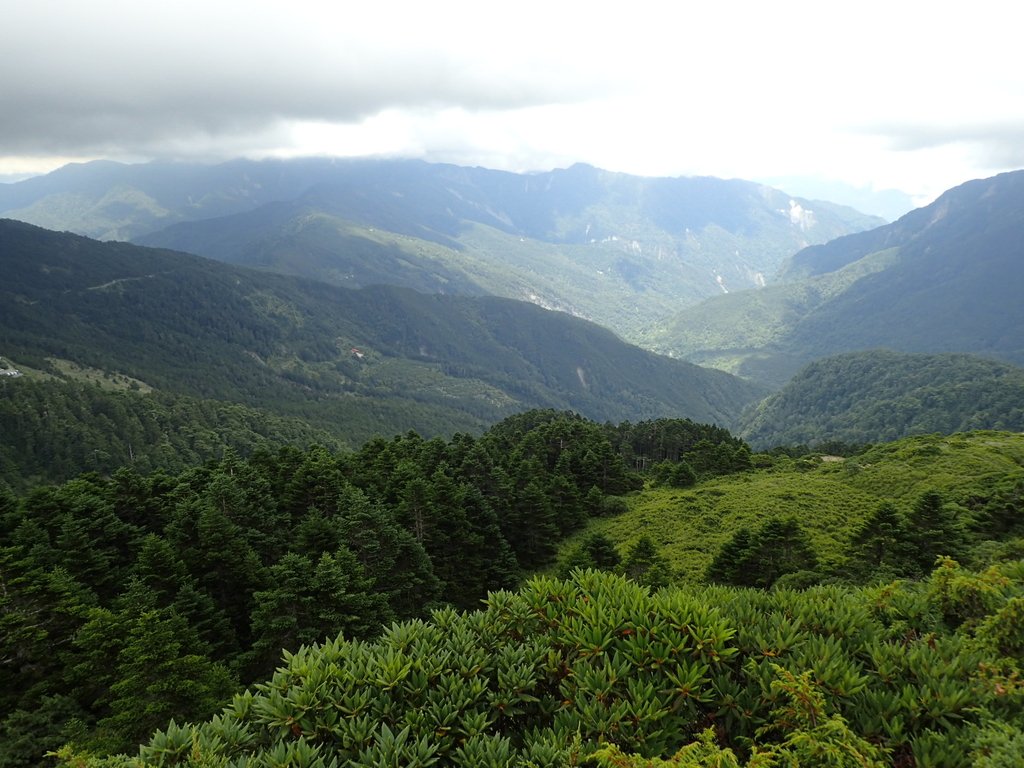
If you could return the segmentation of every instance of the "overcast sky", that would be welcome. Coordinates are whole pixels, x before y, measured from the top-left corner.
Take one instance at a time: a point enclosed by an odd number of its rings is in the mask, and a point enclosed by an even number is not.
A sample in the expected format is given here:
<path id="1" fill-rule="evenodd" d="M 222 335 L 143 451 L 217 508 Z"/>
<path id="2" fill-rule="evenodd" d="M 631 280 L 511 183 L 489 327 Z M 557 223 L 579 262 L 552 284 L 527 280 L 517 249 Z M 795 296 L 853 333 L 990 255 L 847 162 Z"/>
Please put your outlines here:
<path id="1" fill-rule="evenodd" d="M 942 0 L 695 2 L 448 1 L 276 2 L 221 0 L 0 0 L 0 175 L 45 171 L 71 160 L 225 159 L 234 156 L 395 155 L 521 171 L 550 169 L 581 161 L 611 170 L 658 176 L 707 175 L 753 179 L 811 177 L 873 189 L 899 188 L 922 201 L 966 180 L 1024 166 L 1024 67 L 1021 56 L 1023 11 L 1006 0 L 947 3 Z"/>

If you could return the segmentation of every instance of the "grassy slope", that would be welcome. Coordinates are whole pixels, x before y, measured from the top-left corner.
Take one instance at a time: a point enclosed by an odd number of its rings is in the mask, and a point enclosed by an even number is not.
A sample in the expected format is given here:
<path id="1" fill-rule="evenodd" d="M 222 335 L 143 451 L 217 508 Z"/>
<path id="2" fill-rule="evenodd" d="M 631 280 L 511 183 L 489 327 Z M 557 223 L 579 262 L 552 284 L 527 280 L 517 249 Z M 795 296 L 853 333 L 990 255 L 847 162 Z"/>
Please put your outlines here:
<path id="1" fill-rule="evenodd" d="M 914 437 L 881 446 L 846 461 L 782 461 L 774 467 L 711 480 L 690 489 L 649 488 L 629 500 L 629 512 L 614 518 L 592 520 L 588 527 L 567 541 L 560 550 L 563 555 L 589 533 L 602 533 L 616 543 L 621 555 L 641 536 L 649 536 L 683 582 L 697 583 L 718 550 L 741 526 L 755 527 L 771 515 L 796 517 L 808 532 L 822 560 L 834 558 L 854 527 L 884 499 L 906 510 L 921 493 L 935 488 L 951 501 L 969 493 L 969 489 L 1012 474 L 1024 477 L 1024 434 L 997 432 L 977 432 L 959 435 Z"/>

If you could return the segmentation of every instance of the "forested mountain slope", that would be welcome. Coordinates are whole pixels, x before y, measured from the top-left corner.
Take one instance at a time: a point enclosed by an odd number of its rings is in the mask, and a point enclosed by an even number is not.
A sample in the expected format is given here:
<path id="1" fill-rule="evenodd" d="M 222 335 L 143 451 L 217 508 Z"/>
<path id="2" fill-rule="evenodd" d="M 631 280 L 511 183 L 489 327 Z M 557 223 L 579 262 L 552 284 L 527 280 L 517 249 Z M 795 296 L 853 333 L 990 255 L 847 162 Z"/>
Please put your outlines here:
<path id="1" fill-rule="evenodd" d="M 90 470 L 106 475 L 128 465 L 138 472 L 178 472 L 221 457 L 229 450 L 246 457 L 258 449 L 276 449 L 279 445 L 341 447 L 346 443 L 333 431 L 295 417 L 285 417 L 241 404 L 154 391 L 111 390 L 74 377 L 64 380 L 54 377 L 43 379 L 32 376 L 0 379 L 0 483 L 19 490 L 33 485 L 64 481 Z"/>
<path id="2" fill-rule="evenodd" d="M 394 284 L 430 292 L 494 294 L 559 309 L 596 321 L 629 338 L 650 322 L 710 295 L 764 283 L 783 260 L 805 246 L 882 224 L 882 220 L 827 202 L 802 200 L 753 182 L 707 178 L 646 178 L 607 172 L 584 165 L 544 173 L 519 174 L 411 161 L 237 161 L 216 166 L 161 164 L 122 166 L 110 163 L 69 166 L 47 176 L 0 189 L 0 215 L 105 239 L 126 239 L 357 288 L 375 283 Z"/>
<path id="3" fill-rule="evenodd" d="M 743 417 L 737 432 L 756 448 L 837 441 L 854 444 L 889 441 L 913 434 L 941 433 L 946 434 L 981 429 L 1024 431 L 1024 368 L 963 354 L 910 354 L 876 350 L 850 353 L 816 361 L 800 371 L 781 391 L 772 395 Z"/>
<path id="4" fill-rule="evenodd" d="M 128 376 L 161 391 L 236 402 L 306 419 L 354 446 L 375 435 L 414 429 L 426 435 L 480 430 L 505 415 L 533 407 L 573 409 L 595 419 L 616 421 L 661 416 L 685 416 L 707 422 L 729 423 L 761 391 L 729 375 L 647 353 L 586 321 L 507 299 L 429 296 L 402 289 L 379 287 L 355 291 L 237 268 L 192 256 L 120 243 L 102 243 L 6 220 L 0 223 L 0 354 L 25 370 L 60 374 L 62 360 L 89 369 Z"/>
<path id="5" fill-rule="evenodd" d="M 945 193 L 935 202 L 877 230 L 841 238 L 797 253 L 782 274 L 793 282 L 713 300 L 683 312 L 648 338 L 647 346 L 694 361 L 711 364 L 779 387 L 808 361 L 844 352 L 883 348 L 907 352 L 961 352 L 996 357 L 1018 365 L 1024 364 L 1024 304 L 1018 299 L 1024 290 L 1024 171 L 966 183 Z"/>

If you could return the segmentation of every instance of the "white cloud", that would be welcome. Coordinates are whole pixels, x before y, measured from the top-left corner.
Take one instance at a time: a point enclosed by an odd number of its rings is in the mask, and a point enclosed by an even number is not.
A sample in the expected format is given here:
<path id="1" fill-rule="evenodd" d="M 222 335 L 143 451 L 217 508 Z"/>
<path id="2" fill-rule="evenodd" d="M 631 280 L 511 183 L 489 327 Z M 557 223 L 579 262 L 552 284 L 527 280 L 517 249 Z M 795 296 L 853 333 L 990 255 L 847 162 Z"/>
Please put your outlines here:
<path id="1" fill-rule="evenodd" d="M 978 0 L 969 7 L 942 1 L 837 4 L 791 0 L 787 3 L 735 2 L 695 4 L 522 1 L 507 5 L 464 1 L 347 3 L 259 1 L 36 0 L 7 8 L 0 36 L 0 68 L 10 75 L 0 80 L 0 173 L 53 164 L 57 158 L 229 157 L 234 155 L 401 154 L 518 170 L 536 169 L 582 161 L 616 170 L 653 175 L 701 174 L 750 178 L 813 174 L 880 189 L 894 187 L 927 197 L 963 180 L 1024 164 L 1024 72 L 1017 63 L 1018 30 L 1005 3 Z"/>

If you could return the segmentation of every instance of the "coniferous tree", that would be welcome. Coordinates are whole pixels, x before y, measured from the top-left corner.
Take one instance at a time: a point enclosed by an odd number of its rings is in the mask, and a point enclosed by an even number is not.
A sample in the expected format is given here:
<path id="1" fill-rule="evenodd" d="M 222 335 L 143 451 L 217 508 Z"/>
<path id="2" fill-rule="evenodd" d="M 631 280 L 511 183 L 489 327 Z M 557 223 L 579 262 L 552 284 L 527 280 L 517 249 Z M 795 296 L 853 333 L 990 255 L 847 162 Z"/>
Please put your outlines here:
<path id="1" fill-rule="evenodd" d="M 280 532 L 289 522 L 289 516 L 278 507 L 272 495 L 269 482 L 254 465 L 240 460 L 233 451 L 229 451 L 206 481 L 203 493 L 205 503 L 229 521 L 234 529 L 263 563 L 270 562 L 280 555 L 282 551 Z"/>
<path id="2" fill-rule="evenodd" d="M 705 578 L 708 582 L 741 586 L 753 586 L 754 574 L 748 570 L 748 566 L 753 557 L 754 539 L 749 528 L 741 527 L 725 542 L 708 567 L 705 574 Z"/>
<path id="3" fill-rule="evenodd" d="M 204 498 L 199 498 L 177 507 L 167 531 L 169 538 L 183 555 L 190 572 L 196 577 L 199 587 L 212 597 L 218 609 L 225 613 L 239 642 L 246 643 L 249 636 L 249 621 L 253 593 L 262 587 L 265 579 L 265 569 L 258 556 L 248 543 L 242 530 L 217 507 Z"/>
<path id="4" fill-rule="evenodd" d="M 333 553 L 325 553 L 315 562 L 303 555 L 288 553 L 269 572 L 270 587 L 255 594 L 252 618 L 253 645 L 247 665 L 248 675 L 254 677 L 268 672 L 279 657 L 282 649 L 291 650 L 343 633 L 348 637 L 359 638 L 375 634 L 380 626 L 393 618 L 384 595 L 373 591 L 373 585 L 352 553 L 344 547 Z"/>
<path id="5" fill-rule="evenodd" d="M 117 680 L 117 665 L 119 654 L 126 644 L 129 630 L 135 617 L 130 610 L 117 610 L 106 607 L 94 607 L 83 617 L 84 621 L 71 638 L 71 645 L 64 657 L 64 675 L 68 686 L 77 700 L 90 710 L 93 724 L 96 718 L 109 715 L 112 700 L 111 687 Z"/>
<path id="6" fill-rule="evenodd" d="M 597 517 L 603 515 L 605 511 L 605 501 L 606 497 L 597 486 L 591 486 L 583 497 L 582 504 L 587 514 L 591 517 Z"/>
<path id="7" fill-rule="evenodd" d="M 29 709 L 3 710 L 5 716 L 0 721 L 0 768 L 33 768 L 39 765 L 40 756 L 53 752 L 69 742 L 82 740 L 85 724 L 89 719 L 89 715 L 72 696 L 65 694 L 42 695 Z"/>
<path id="8" fill-rule="evenodd" d="M 559 573 L 563 578 L 567 578 L 572 571 L 576 568 L 612 571 L 621 563 L 621 558 L 611 540 L 605 535 L 598 533 L 588 535 L 579 545 L 572 550 L 560 568 Z"/>
<path id="9" fill-rule="evenodd" d="M 65 513 L 61 517 L 54 545 L 61 567 L 65 568 L 76 579 L 106 594 L 112 587 L 112 581 L 115 576 L 115 561 L 111 550 L 94 532 L 94 528 L 88 519 L 76 517 L 70 513 Z"/>
<path id="10" fill-rule="evenodd" d="M 656 547 L 649 537 L 643 536 L 633 544 L 620 564 L 618 569 L 622 574 L 636 582 L 653 587 L 660 587 L 667 586 L 671 581 L 671 571 L 666 560 L 659 554 Z"/>
<path id="11" fill-rule="evenodd" d="M 373 590 L 384 594 L 397 619 L 424 617 L 438 599 L 441 587 L 428 554 L 421 543 L 395 520 L 393 514 L 380 504 L 370 502 L 363 493 L 355 489 L 350 489 L 340 507 L 335 531 L 339 539 L 356 557 L 373 583 Z"/>
<path id="12" fill-rule="evenodd" d="M 237 683 L 225 667 L 206 658 L 196 636 L 184 620 L 173 612 L 153 610 L 143 612 L 133 623 L 117 657 L 115 679 L 110 688 L 110 714 L 98 723 L 99 734 L 114 749 L 121 750 L 139 742 L 172 719 L 184 720 L 204 711 L 208 717 L 224 706 L 237 688 Z"/>
<path id="13" fill-rule="evenodd" d="M 768 588 L 783 575 L 804 571 L 813 571 L 818 565 L 817 557 L 805 533 L 795 519 L 770 518 L 758 531 L 755 538 L 755 556 L 751 564 L 756 574 L 754 586 Z"/>
<path id="14" fill-rule="evenodd" d="M 311 509 L 317 509 L 328 518 L 336 511 L 336 503 L 350 485 L 343 473 L 339 460 L 322 447 L 315 447 L 297 457 L 287 457 L 290 468 L 287 475 L 279 481 L 282 486 L 279 498 L 279 504 L 283 512 L 294 521 L 302 518 Z"/>
<path id="15" fill-rule="evenodd" d="M 927 491 L 916 501 L 908 517 L 908 525 L 911 532 L 912 541 L 916 548 L 915 559 L 921 573 L 929 571 L 934 565 L 939 556 L 960 557 L 966 545 L 966 532 L 964 524 L 959 520 L 956 507 L 946 503 L 937 491 Z"/>
<path id="16" fill-rule="evenodd" d="M 1024 480 L 1018 479 L 1000 484 L 985 502 L 979 515 L 978 528 L 984 535 L 996 537 L 1024 531 Z"/>
<path id="17" fill-rule="evenodd" d="M 209 654 L 212 659 L 219 661 L 226 661 L 237 656 L 240 652 L 237 636 L 225 612 L 219 609 L 210 595 L 198 586 L 195 579 L 189 575 L 181 584 L 170 606 L 176 613 L 184 618 L 195 631 L 200 640 L 209 647 Z"/>
<path id="18" fill-rule="evenodd" d="M 469 528 L 468 542 L 480 542 L 475 546 L 468 546 L 461 554 L 466 572 L 461 581 L 465 589 L 465 596 L 453 602 L 466 608 L 476 608 L 491 589 L 512 589 L 519 581 L 521 574 L 518 561 L 512 547 L 502 533 L 497 516 L 486 497 L 475 487 L 465 484 L 460 486 L 457 498 L 460 506 L 464 509 Z"/>
<path id="19" fill-rule="evenodd" d="M 706 577 L 709 581 L 737 586 L 769 588 L 783 575 L 815 570 L 818 564 L 817 557 L 805 533 L 794 519 L 769 518 L 757 531 L 752 533 L 746 528 L 739 529 L 717 554 L 706 572 Z"/>
<path id="20" fill-rule="evenodd" d="M 189 579 L 188 569 L 167 540 L 156 534 L 149 534 L 143 540 L 132 571 L 134 576 L 139 579 L 158 596 L 162 608 L 171 603 L 183 583 Z"/>
<path id="21" fill-rule="evenodd" d="M 503 522 L 502 529 L 513 549 L 520 564 L 527 569 L 539 567 L 545 563 L 553 556 L 558 538 L 558 527 L 555 520 L 555 514 L 547 497 L 539 483 L 535 481 L 530 481 L 514 492 L 507 519 Z"/>
<path id="22" fill-rule="evenodd" d="M 690 487 L 696 483 L 696 474 L 690 466 L 685 460 L 680 460 L 673 465 L 668 477 L 668 484 L 673 487 L 680 488 Z"/>
<path id="23" fill-rule="evenodd" d="M 547 495 L 551 502 L 560 534 L 564 535 L 576 529 L 585 522 L 586 516 L 577 486 L 567 472 L 558 470 L 563 466 L 560 460 L 559 466 L 552 475 L 547 488 Z"/>
<path id="24" fill-rule="evenodd" d="M 886 502 L 879 505 L 852 535 L 850 545 L 850 567 L 857 578 L 881 581 L 918 574 L 917 555 L 913 537 L 904 518 L 891 503 Z"/>
<path id="25" fill-rule="evenodd" d="M 12 549 L 0 549 L 0 708 L 0 712 L 10 712 L 18 708 L 31 710 L 40 705 L 41 697 L 51 692 L 52 680 L 60 678 L 68 659 L 74 657 L 72 638 L 96 606 L 97 598 L 93 592 L 78 582 L 61 567 L 36 568 L 28 561 L 18 562 L 10 558 Z"/>

